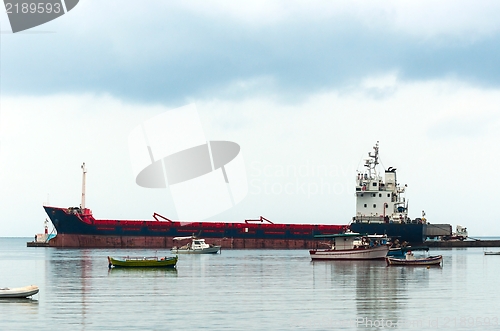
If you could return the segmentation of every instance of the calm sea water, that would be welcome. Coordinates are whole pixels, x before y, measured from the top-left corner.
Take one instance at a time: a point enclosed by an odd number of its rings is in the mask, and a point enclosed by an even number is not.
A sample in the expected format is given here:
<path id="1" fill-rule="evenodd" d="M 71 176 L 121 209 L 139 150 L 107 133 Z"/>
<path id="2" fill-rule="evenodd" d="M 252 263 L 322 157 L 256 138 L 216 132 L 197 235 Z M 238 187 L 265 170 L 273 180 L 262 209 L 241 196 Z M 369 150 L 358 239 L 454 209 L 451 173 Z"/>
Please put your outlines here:
<path id="1" fill-rule="evenodd" d="M 498 309 L 500 264 L 500 256 L 484 256 L 482 248 L 432 250 L 432 253 L 444 255 L 444 264 L 442 268 L 402 267 L 386 267 L 383 261 L 363 262 L 331 261 L 311 262 L 307 250 L 224 250 L 218 255 L 180 255 L 177 270 L 148 270 L 108 269 L 106 256 L 136 255 L 141 256 L 170 255 L 168 251 L 138 250 L 27 248 L 25 243 L 32 238 L 0 238 L 0 287 L 19 287 L 33 284 L 40 286 L 40 292 L 31 300 L 0 300 L 0 330 L 191 330 L 196 329 L 219 330 L 340 330 L 424 329 L 500 330 L 500 313 Z"/>

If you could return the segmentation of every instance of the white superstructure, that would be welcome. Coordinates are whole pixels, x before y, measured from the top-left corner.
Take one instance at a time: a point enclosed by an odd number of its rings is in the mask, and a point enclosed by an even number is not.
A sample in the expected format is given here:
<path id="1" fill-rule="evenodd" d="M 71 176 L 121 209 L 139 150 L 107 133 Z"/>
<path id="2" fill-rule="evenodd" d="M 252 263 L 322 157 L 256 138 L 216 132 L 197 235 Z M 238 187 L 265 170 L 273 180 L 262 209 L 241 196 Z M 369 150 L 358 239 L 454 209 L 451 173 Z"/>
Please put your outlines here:
<path id="1" fill-rule="evenodd" d="M 406 186 L 402 187 L 397 183 L 396 172 L 396 168 L 390 167 L 384 171 L 384 176 L 383 178 L 378 169 L 379 161 L 379 142 L 373 147 L 373 152 L 368 153 L 369 158 L 365 160 L 364 171 L 358 171 L 356 178 L 356 215 L 353 219 L 354 222 L 373 223 L 406 223 L 410 222 L 408 215 L 408 206 L 407 201 L 404 195 Z M 422 219 L 417 219 L 418 222 L 425 222 L 424 214 L 422 211 Z"/>

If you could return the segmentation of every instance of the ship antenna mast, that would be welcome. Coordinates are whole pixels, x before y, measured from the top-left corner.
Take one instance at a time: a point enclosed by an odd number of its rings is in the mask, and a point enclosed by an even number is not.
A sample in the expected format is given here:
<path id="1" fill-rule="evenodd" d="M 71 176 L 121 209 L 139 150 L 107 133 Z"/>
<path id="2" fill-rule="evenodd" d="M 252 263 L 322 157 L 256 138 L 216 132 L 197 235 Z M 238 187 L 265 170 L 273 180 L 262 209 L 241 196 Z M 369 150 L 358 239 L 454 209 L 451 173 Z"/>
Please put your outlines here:
<path id="1" fill-rule="evenodd" d="M 86 170 L 85 163 L 83 163 L 81 167 L 82 171 L 82 192 L 81 205 L 81 209 L 85 209 L 85 193 L 86 175 Z"/>
<path id="2" fill-rule="evenodd" d="M 377 176 L 377 172 L 376 168 L 379 163 L 378 159 L 379 147 L 379 141 L 377 141 L 376 145 L 373 147 L 374 151 L 374 152 L 373 156 L 371 152 L 368 153 L 368 154 L 371 159 L 367 160 L 367 162 L 366 166 L 368 167 L 370 178 L 375 178 L 371 175 Z M 373 175 L 372 173 L 373 170 Z"/>

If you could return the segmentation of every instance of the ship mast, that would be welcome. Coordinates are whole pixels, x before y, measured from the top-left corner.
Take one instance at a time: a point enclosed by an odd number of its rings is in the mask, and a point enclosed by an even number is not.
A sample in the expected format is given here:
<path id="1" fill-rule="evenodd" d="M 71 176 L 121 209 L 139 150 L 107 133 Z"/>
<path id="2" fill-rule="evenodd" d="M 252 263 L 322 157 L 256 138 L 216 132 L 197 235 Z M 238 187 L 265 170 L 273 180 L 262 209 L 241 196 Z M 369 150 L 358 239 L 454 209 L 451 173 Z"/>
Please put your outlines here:
<path id="1" fill-rule="evenodd" d="M 81 204 L 80 208 L 83 209 L 85 209 L 85 192 L 86 174 L 86 170 L 85 163 L 83 163 L 81 167 L 82 171 L 82 193 Z"/>
<path id="2" fill-rule="evenodd" d="M 379 164 L 378 160 L 379 148 L 379 140 L 373 148 L 374 152 L 373 156 L 371 152 L 368 153 L 370 159 L 366 159 L 365 165 L 368 169 L 368 174 L 370 179 L 375 179 L 377 176 L 377 165 Z"/>

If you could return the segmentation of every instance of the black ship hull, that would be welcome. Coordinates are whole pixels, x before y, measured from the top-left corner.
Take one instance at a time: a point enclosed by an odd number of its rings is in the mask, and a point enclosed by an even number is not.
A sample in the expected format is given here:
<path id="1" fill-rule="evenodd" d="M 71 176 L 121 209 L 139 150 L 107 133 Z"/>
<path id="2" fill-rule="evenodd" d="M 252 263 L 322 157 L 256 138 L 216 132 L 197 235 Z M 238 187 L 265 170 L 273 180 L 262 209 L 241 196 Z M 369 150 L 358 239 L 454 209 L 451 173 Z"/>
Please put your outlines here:
<path id="1" fill-rule="evenodd" d="M 307 249 L 316 248 L 319 242 L 314 236 L 341 233 L 347 230 L 347 225 L 295 224 L 278 224 L 256 220 L 249 220 L 239 223 L 211 222 L 182 222 L 170 220 L 156 214 L 152 217 L 156 220 L 113 220 L 95 219 L 89 209 L 69 208 L 63 208 L 44 206 L 46 212 L 57 231 L 57 236 L 49 242 L 50 246 L 61 247 L 120 247 L 169 248 L 174 246 L 173 237 L 196 235 L 202 237 L 225 248 L 280 248 Z"/>
<path id="2" fill-rule="evenodd" d="M 353 222 L 350 226 L 351 231 L 355 232 L 373 234 L 385 234 L 394 240 L 398 239 L 401 243 L 406 241 L 412 244 L 419 244 L 424 242 L 426 238 L 426 224 L 420 223 L 366 223 L 358 222 L 360 223 Z"/>

